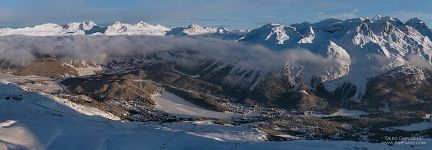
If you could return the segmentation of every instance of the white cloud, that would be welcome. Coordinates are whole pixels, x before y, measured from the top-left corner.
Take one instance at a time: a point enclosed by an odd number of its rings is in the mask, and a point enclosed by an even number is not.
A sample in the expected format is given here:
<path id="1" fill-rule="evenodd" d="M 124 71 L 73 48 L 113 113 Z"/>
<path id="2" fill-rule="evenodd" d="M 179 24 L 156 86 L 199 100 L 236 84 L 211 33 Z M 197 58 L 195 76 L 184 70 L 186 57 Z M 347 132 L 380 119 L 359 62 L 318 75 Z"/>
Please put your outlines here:
<path id="1" fill-rule="evenodd" d="M 341 19 L 345 20 L 343 19 L 348 19 L 355 18 L 359 16 L 358 13 L 361 12 L 357 9 L 355 9 L 350 12 L 346 12 L 335 14 L 327 14 L 323 12 L 318 12 L 317 14 L 319 19 L 325 19 L 332 18 Z"/>
<path id="2" fill-rule="evenodd" d="M 321 70 L 329 70 L 324 67 L 334 68 L 334 64 L 337 64 L 333 58 L 329 57 L 324 57 L 305 49 L 292 49 L 280 51 L 274 51 L 259 45 L 253 45 L 231 41 L 226 41 L 217 39 L 203 38 L 172 37 L 140 36 L 102 36 L 80 36 L 46 37 L 16 36 L 6 36 L 0 37 L 0 62 L 17 65 L 24 65 L 37 57 L 41 55 L 53 55 L 60 59 L 73 60 L 84 60 L 96 63 L 105 63 L 107 57 L 114 56 L 144 56 L 148 54 L 159 53 L 169 53 L 173 51 L 183 51 L 189 53 L 187 59 L 191 60 L 203 57 L 230 63 L 245 69 L 256 70 L 258 69 L 265 72 L 281 67 L 290 62 L 294 63 L 307 64 L 310 71 Z M 179 62 L 177 55 L 171 59 Z"/>

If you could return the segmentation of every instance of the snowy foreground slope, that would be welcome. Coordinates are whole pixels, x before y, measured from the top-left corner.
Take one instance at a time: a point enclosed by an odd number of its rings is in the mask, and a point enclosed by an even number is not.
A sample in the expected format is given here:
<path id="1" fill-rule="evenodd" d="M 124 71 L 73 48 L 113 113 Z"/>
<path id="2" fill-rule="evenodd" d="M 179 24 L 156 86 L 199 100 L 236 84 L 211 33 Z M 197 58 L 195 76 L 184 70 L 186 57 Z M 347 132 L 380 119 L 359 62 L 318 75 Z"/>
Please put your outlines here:
<path id="1" fill-rule="evenodd" d="M 97 111 L 93 113 L 88 112 L 84 112 L 91 115 L 85 115 L 78 110 L 83 110 L 83 106 L 74 104 L 70 104 L 70 101 L 59 99 L 52 99 L 40 94 L 24 91 L 12 84 L 0 84 L 0 149 L 95 149 L 285 149 L 289 148 L 294 149 L 324 149 L 328 148 L 335 149 L 405 149 L 409 147 L 408 145 L 389 146 L 387 145 L 346 141 L 307 141 L 303 140 L 286 142 L 271 142 L 265 141 L 265 136 L 259 131 L 240 126 L 228 126 L 216 125 L 206 121 L 198 122 L 186 122 L 165 124 L 149 123 L 125 122 L 110 120 L 99 116 L 99 114 L 107 115 Z M 425 149 L 431 146 L 429 140 L 427 144 L 412 148 L 413 149 Z M 9 99 L 6 97 L 13 97 L 23 95 L 22 100 Z"/>

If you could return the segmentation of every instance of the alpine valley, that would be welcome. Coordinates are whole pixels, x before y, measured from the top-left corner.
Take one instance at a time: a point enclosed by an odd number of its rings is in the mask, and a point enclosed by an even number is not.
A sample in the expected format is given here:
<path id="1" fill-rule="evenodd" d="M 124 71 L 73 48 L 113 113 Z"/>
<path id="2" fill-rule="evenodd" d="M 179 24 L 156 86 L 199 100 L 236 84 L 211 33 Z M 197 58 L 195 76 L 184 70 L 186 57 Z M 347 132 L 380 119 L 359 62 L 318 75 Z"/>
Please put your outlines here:
<path id="1" fill-rule="evenodd" d="M 170 27 L 150 24 L 142 21 L 135 24 L 116 22 L 106 27 L 100 26 L 93 22 L 73 23 L 62 25 L 50 23 L 22 28 L 0 28 L 0 126 L 5 128 L 7 123 L 1 121 L 19 118 L 24 122 L 34 113 L 56 118 L 71 118 L 68 122 L 90 126 L 94 123 L 72 117 L 87 114 L 82 118 L 96 116 L 112 125 L 108 127 L 98 124 L 104 134 L 90 138 L 109 143 L 110 139 L 120 143 L 134 138 L 150 140 L 142 135 L 128 134 L 133 123 L 149 123 L 144 127 L 132 128 L 144 133 L 169 132 L 199 139 L 211 139 L 208 146 L 217 149 L 224 146 L 236 149 L 246 149 L 252 143 L 259 147 L 270 146 L 268 142 L 285 141 L 274 145 L 274 149 L 282 149 L 289 145 L 305 148 L 301 142 L 313 142 L 329 141 L 345 143 L 334 148 L 345 149 L 362 149 L 367 148 L 394 149 L 401 148 L 427 149 L 432 133 L 432 30 L 421 20 L 414 18 L 404 22 L 392 17 L 376 16 L 372 18 L 364 17 L 344 20 L 328 19 L 315 23 L 307 22 L 289 25 L 269 24 L 250 30 L 232 30 L 222 27 L 205 27 L 194 24 L 184 27 Z M 69 133 L 71 129 L 60 124 L 54 129 L 62 132 L 37 135 L 44 139 L 37 143 L 4 142 L 6 147 L 65 148 L 55 144 L 66 142 L 69 136 L 86 142 L 85 138 Z M 404 141 L 411 137 L 422 137 L 423 144 L 399 145 L 394 143 Z M 1 133 L 7 129 L 0 128 L 0 148 L 3 139 L 9 139 Z M 37 132 L 35 122 L 26 122 Z M 19 112 L 6 108 L 10 106 L 19 107 Z M 109 135 L 110 127 L 120 129 Z M 124 139 L 112 139 L 117 135 L 127 136 Z M 234 147 L 232 142 L 237 142 L 245 146 Z M 167 144 L 154 146 L 160 149 Z M 221 127 L 226 133 L 218 133 Z M 233 131 L 241 129 L 242 134 Z M 92 133 L 94 128 L 86 128 Z M 70 113 L 75 110 L 79 115 Z M 51 126 L 41 126 L 47 129 Z"/>

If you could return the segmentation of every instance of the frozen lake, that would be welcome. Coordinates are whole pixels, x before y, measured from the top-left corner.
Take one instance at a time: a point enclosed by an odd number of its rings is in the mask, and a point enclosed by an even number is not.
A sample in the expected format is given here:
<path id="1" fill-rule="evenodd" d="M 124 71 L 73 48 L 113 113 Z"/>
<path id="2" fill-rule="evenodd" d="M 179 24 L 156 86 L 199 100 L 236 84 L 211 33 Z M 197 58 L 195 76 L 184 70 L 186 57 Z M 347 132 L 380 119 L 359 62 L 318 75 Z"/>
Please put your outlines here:
<path id="1" fill-rule="evenodd" d="M 154 100 L 156 104 L 156 108 L 160 110 L 174 115 L 180 117 L 201 117 L 218 118 L 227 119 L 236 114 L 229 112 L 219 112 L 206 109 L 195 105 L 187 101 L 180 97 L 166 91 L 162 91 L 161 94 L 158 94 L 154 96 L 153 100 Z"/>

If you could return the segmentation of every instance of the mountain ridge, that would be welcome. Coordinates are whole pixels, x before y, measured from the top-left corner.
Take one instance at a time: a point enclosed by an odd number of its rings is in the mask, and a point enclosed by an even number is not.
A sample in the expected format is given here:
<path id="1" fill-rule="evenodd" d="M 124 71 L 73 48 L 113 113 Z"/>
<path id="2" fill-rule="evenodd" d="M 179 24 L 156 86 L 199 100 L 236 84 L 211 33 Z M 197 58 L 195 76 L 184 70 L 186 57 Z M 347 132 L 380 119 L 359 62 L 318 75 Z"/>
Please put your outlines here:
<path id="1" fill-rule="evenodd" d="M 176 37 L 213 37 L 231 40 L 231 44 L 240 43 L 240 45 L 261 45 L 269 49 L 250 49 L 254 47 L 243 47 L 250 50 L 241 51 L 242 56 L 234 57 L 234 50 L 228 53 L 229 57 L 225 54 L 220 57 L 212 57 L 217 49 L 213 49 L 207 54 L 202 54 L 202 44 L 210 42 L 206 41 L 194 41 L 200 44 L 198 48 L 190 51 L 182 50 L 171 53 L 162 52 L 153 56 L 161 56 L 158 62 L 170 63 L 187 70 L 192 70 L 195 78 L 230 88 L 237 88 L 246 91 L 242 93 L 258 93 L 262 95 L 251 97 L 256 99 L 281 100 L 290 99 L 293 91 L 312 91 L 307 93 L 319 98 L 361 101 L 365 95 L 368 96 L 372 93 L 370 89 L 382 85 L 370 83 L 376 79 L 384 79 L 390 81 L 398 81 L 392 77 L 385 74 L 390 71 L 395 70 L 405 71 L 397 68 L 410 68 L 419 67 L 427 69 L 431 68 L 432 46 L 429 36 L 430 29 L 421 20 L 411 19 L 404 23 L 397 18 L 377 16 L 372 18 L 356 18 L 344 20 L 334 19 L 328 19 L 315 23 L 304 23 L 288 25 L 276 24 L 268 24 L 248 32 L 243 32 L 244 36 L 237 39 L 232 37 L 241 37 L 237 34 L 227 39 L 223 36 L 230 35 L 231 31 L 224 28 L 208 27 L 202 27 L 198 25 L 192 25 L 185 27 L 171 28 L 140 22 L 134 25 L 117 22 L 107 28 L 112 33 L 109 37 L 117 35 L 139 35 L 152 34 L 156 36 L 171 36 L 165 40 L 172 40 Z M 416 82 L 418 86 L 428 90 L 428 78 L 418 78 L 409 74 L 401 74 L 400 76 Z M 90 23 L 72 24 L 68 26 L 71 31 L 86 30 L 91 29 L 98 25 Z M 46 27 L 53 28 L 55 32 L 50 32 L 43 30 L 39 33 L 63 33 L 62 27 L 55 24 L 45 24 L 34 27 L 40 29 Z M 127 58 L 119 58 L 122 60 L 106 66 L 117 66 L 121 68 L 125 66 L 136 66 L 135 60 L 128 61 Z M 260 67 L 260 63 L 275 61 L 281 61 L 275 64 L 284 64 L 276 69 Z M 188 68 L 180 65 L 183 60 L 201 65 L 197 68 Z M 285 84 L 273 83 L 274 79 L 289 82 Z M 298 101 L 306 101 L 314 98 L 302 96 L 306 98 Z M 279 93 L 269 92 L 275 88 L 279 89 Z M 385 91 L 379 91 L 385 93 L 375 93 L 375 95 L 386 94 Z M 385 83 L 390 88 L 392 82 Z M 414 102 L 418 99 L 414 92 Z M 275 60 L 260 60 L 270 58 Z M 301 87 L 307 90 L 297 90 Z M 248 65 L 248 69 L 241 65 Z M 210 41 L 224 44 L 219 41 Z M 147 59 L 143 57 L 134 59 Z M 142 63 L 147 61 L 137 61 Z M 418 72 L 423 70 L 414 70 Z M 75 35 L 71 33 L 67 35 Z"/>

